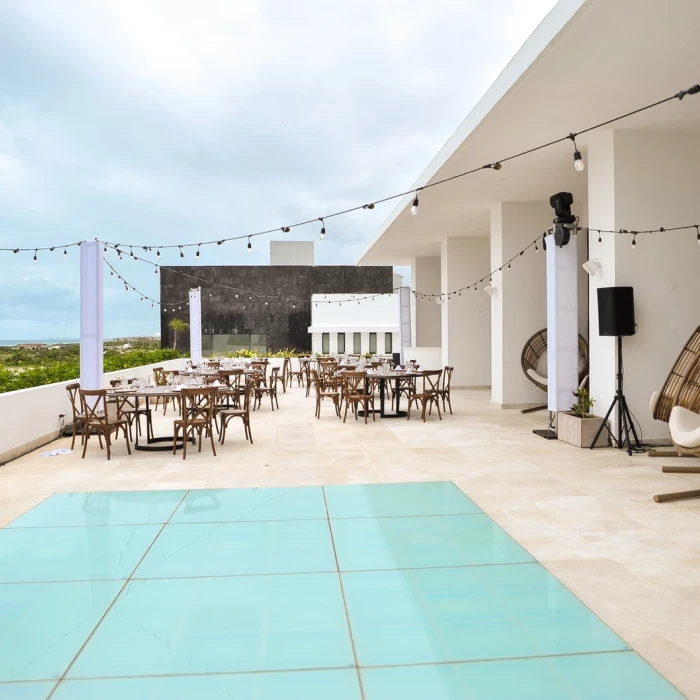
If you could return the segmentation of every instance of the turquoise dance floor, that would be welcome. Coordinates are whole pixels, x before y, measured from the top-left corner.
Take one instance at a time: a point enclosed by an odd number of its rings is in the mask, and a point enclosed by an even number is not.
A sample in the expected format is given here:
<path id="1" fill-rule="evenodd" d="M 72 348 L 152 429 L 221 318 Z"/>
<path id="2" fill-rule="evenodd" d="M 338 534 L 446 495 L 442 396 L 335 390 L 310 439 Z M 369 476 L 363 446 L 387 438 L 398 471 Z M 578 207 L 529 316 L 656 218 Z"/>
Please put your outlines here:
<path id="1" fill-rule="evenodd" d="M 0 530 L 0 700 L 232 700 L 462 700 L 466 699 L 511 700 L 663 700 L 683 697 L 451 482 L 420 483 L 290 488 L 56 494 Z"/>

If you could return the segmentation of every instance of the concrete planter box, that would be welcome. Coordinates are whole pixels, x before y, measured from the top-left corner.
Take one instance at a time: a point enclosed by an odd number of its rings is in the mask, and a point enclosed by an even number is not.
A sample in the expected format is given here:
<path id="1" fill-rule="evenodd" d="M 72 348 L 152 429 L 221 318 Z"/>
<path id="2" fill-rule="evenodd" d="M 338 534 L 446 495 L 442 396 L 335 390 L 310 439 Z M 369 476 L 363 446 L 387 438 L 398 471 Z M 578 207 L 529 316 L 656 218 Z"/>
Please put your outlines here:
<path id="1" fill-rule="evenodd" d="M 591 416 L 585 418 L 581 418 L 569 412 L 560 412 L 558 415 L 558 439 L 564 442 L 580 448 L 590 448 L 594 438 L 603 421 L 602 417 Z M 608 432 L 604 429 L 599 437 L 595 447 L 608 447 Z"/>

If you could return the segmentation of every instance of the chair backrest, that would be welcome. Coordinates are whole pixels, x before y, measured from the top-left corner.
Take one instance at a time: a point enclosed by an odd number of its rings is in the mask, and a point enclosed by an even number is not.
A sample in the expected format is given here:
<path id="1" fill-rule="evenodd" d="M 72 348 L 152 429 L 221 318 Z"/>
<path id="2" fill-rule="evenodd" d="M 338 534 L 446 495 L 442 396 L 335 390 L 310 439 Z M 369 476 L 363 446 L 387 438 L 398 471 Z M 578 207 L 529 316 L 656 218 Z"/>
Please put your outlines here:
<path id="1" fill-rule="evenodd" d="M 218 379 L 230 389 L 238 389 L 240 386 L 242 377 L 244 376 L 244 370 L 232 370 L 220 369 L 218 372 Z"/>
<path id="2" fill-rule="evenodd" d="M 271 380 L 272 384 L 271 385 L 275 384 L 279 374 L 280 368 L 278 367 L 273 367 L 271 371 Z"/>
<path id="3" fill-rule="evenodd" d="M 543 368 L 539 366 L 547 351 L 547 329 L 545 328 L 534 334 L 526 343 L 521 354 L 521 367 L 528 380 L 546 392 L 548 387 L 544 384 L 536 380 L 529 371 L 530 370 L 537 374 L 543 375 Z M 588 346 L 584 338 L 579 333 L 578 340 L 578 373 L 579 385 L 588 374 L 589 364 L 589 355 Z"/>
<path id="4" fill-rule="evenodd" d="M 179 375 L 179 370 L 163 370 L 163 374 L 165 381 L 165 385 L 172 385 L 176 383 L 176 379 Z"/>
<path id="5" fill-rule="evenodd" d="M 74 423 L 78 417 L 82 415 L 82 410 L 81 401 L 79 395 L 80 383 L 73 383 L 66 386 L 66 390 L 68 394 L 72 409 L 72 415 Z"/>
<path id="6" fill-rule="evenodd" d="M 218 392 L 217 388 L 207 387 L 205 388 L 188 388 L 182 389 L 180 393 L 182 397 L 181 405 L 182 407 L 182 419 L 186 425 L 196 420 L 204 420 L 211 423 L 216 396 Z"/>
<path id="7" fill-rule="evenodd" d="M 220 369 L 221 363 L 218 361 L 212 360 L 210 361 L 206 361 L 204 362 L 205 366 L 206 367 L 210 369 Z"/>
<path id="8" fill-rule="evenodd" d="M 156 386 L 164 386 L 168 384 L 165 377 L 164 371 L 162 367 L 152 369 L 154 380 Z"/>
<path id="9" fill-rule="evenodd" d="M 109 423 L 109 418 L 106 401 L 107 393 L 105 389 L 89 390 L 78 389 L 81 401 L 81 410 L 86 420 L 90 423 L 108 425 Z"/>
<path id="10" fill-rule="evenodd" d="M 252 398 L 254 394 L 256 383 L 252 380 L 248 380 L 246 383 L 245 388 L 243 405 L 243 409 L 246 413 L 250 414 L 250 405 Z"/>
<path id="11" fill-rule="evenodd" d="M 282 379 L 286 382 L 288 375 L 288 373 L 291 369 L 291 358 L 287 357 L 283 360 L 282 373 Z"/>
<path id="12" fill-rule="evenodd" d="M 666 422 L 669 421 L 672 408 L 677 405 L 695 412 L 700 412 L 700 388 L 698 380 L 698 373 L 700 369 L 700 326 L 698 326 L 693 333 L 677 358 L 659 393 L 652 412 L 654 419 Z"/>
<path id="13" fill-rule="evenodd" d="M 454 369 L 453 367 L 445 366 L 443 373 L 442 380 L 442 390 L 449 392 L 451 383 L 452 376 Z"/>
<path id="14" fill-rule="evenodd" d="M 342 374 L 342 378 L 345 394 L 349 396 L 354 395 L 364 395 L 365 391 L 365 381 L 367 377 L 367 373 L 364 371 L 349 371 Z"/>
<path id="15" fill-rule="evenodd" d="M 440 381 L 443 371 L 441 370 L 427 370 L 422 372 L 423 384 L 423 394 L 436 394 L 440 386 Z"/>

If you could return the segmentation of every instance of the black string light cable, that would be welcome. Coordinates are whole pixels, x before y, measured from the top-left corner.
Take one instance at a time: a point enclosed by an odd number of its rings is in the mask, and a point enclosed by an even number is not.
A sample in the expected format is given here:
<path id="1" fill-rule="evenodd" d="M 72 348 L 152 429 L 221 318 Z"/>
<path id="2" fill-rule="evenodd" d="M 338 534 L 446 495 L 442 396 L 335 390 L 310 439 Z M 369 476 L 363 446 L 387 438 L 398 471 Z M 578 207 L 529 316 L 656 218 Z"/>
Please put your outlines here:
<path id="1" fill-rule="evenodd" d="M 574 143 L 574 162 L 577 170 L 583 170 L 583 161 L 574 141 L 580 136 L 660 106 L 674 100 L 682 101 L 686 96 L 700 94 L 700 84 L 695 84 L 686 89 L 675 93 L 665 98 L 583 129 L 517 153 L 427 184 L 375 200 L 369 203 L 350 207 L 333 213 L 284 226 L 246 234 L 214 240 L 175 244 L 155 245 L 148 246 L 141 244 L 111 244 L 115 247 L 141 248 L 146 252 L 156 251 L 158 257 L 161 250 L 179 248 L 181 257 L 185 257 L 181 248 L 216 245 L 248 238 L 248 251 L 252 250 L 251 238 L 281 231 L 286 234 L 293 228 L 301 227 L 317 222 L 344 215 L 364 209 L 374 209 L 376 205 L 395 200 L 413 194 L 412 214 L 418 212 L 418 193 L 485 170 L 502 170 L 503 164 L 570 140 Z M 80 242 L 48 247 L 0 248 L 0 251 L 16 253 L 30 251 L 39 251 L 63 249 L 65 254 L 68 248 L 80 245 Z"/>
<path id="2" fill-rule="evenodd" d="M 125 285 L 125 291 L 134 291 L 139 295 L 141 302 L 146 301 L 150 301 L 152 307 L 157 304 L 157 305 L 162 306 L 163 304 L 159 301 L 150 297 L 137 289 L 136 287 L 131 284 L 113 267 L 104 256 L 103 260 L 110 269 L 110 276 L 115 276 Z M 184 304 L 189 305 L 189 299 L 181 301 L 167 304 L 169 306 L 178 306 L 180 307 Z"/>
<path id="3" fill-rule="evenodd" d="M 364 295 L 354 295 L 347 298 L 330 300 L 322 299 L 311 300 L 288 296 L 264 295 L 251 291 L 215 282 L 183 271 L 177 268 L 164 266 L 147 259 L 131 254 L 132 259 L 153 266 L 157 275 L 161 268 L 207 285 L 211 285 L 225 289 L 243 297 L 248 296 L 250 300 L 279 301 L 292 301 L 293 305 L 299 304 L 324 303 L 335 304 L 350 303 L 371 300 L 389 293 Z M 435 300 L 441 303 L 443 299 L 449 300 L 454 296 L 461 296 L 462 292 L 471 290 L 478 291 L 479 285 L 487 281 L 491 283 L 494 275 L 505 270 L 511 270 L 513 262 L 522 256 L 532 247 L 537 254 L 540 249 L 539 244 L 547 234 L 543 233 L 537 237 L 500 266 L 477 281 L 449 292 L 439 294 L 429 293 L 423 293 L 413 289 L 410 290 L 415 298 L 430 301 Z M 687 230 L 695 230 L 698 243 L 700 245 L 700 223 L 674 227 L 661 227 L 657 229 L 635 230 L 620 229 L 616 230 L 590 227 L 577 227 L 575 234 L 584 233 L 597 233 L 599 243 L 603 234 L 632 235 L 632 247 L 636 248 L 636 236 L 643 234 L 666 233 Z M 105 249 L 110 248 L 116 252 L 120 252 L 119 248 L 105 242 Z M 400 288 L 394 288 L 390 294 L 396 293 Z"/>

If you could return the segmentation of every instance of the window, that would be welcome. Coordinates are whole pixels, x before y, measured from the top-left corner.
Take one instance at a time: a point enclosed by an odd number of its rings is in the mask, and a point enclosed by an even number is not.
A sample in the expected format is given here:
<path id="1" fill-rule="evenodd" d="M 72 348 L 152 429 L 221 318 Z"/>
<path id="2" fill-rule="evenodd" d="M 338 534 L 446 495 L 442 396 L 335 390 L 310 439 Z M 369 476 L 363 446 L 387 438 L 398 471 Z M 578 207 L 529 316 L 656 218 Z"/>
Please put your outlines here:
<path id="1" fill-rule="evenodd" d="M 393 352 L 392 345 L 392 334 L 391 332 L 387 332 L 386 334 L 385 332 L 385 354 L 389 354 Z"/>
<path id="2" fill-rule="evenodd" d="M 377 354 L 377 333 L 376 332 L 372 333 L 369 333 L 369 352 L 373 354 Z"/>
<path id="3" fill-rule="evenodd" d="M 361 354 L 361 333 L 355 332 L 353 335 L 353 353 L 357 354 Z"/>
<path id="4" fill-rule="evenodd" d="M 345 333 L 337 333 L 337 350 L 338 354 L 345 354 Z"/>
<path id="5" fill-rule="evenodd" d="M 327 355 L 330 351 L 330 333 L 322 333 L 322 353 Z"/>

